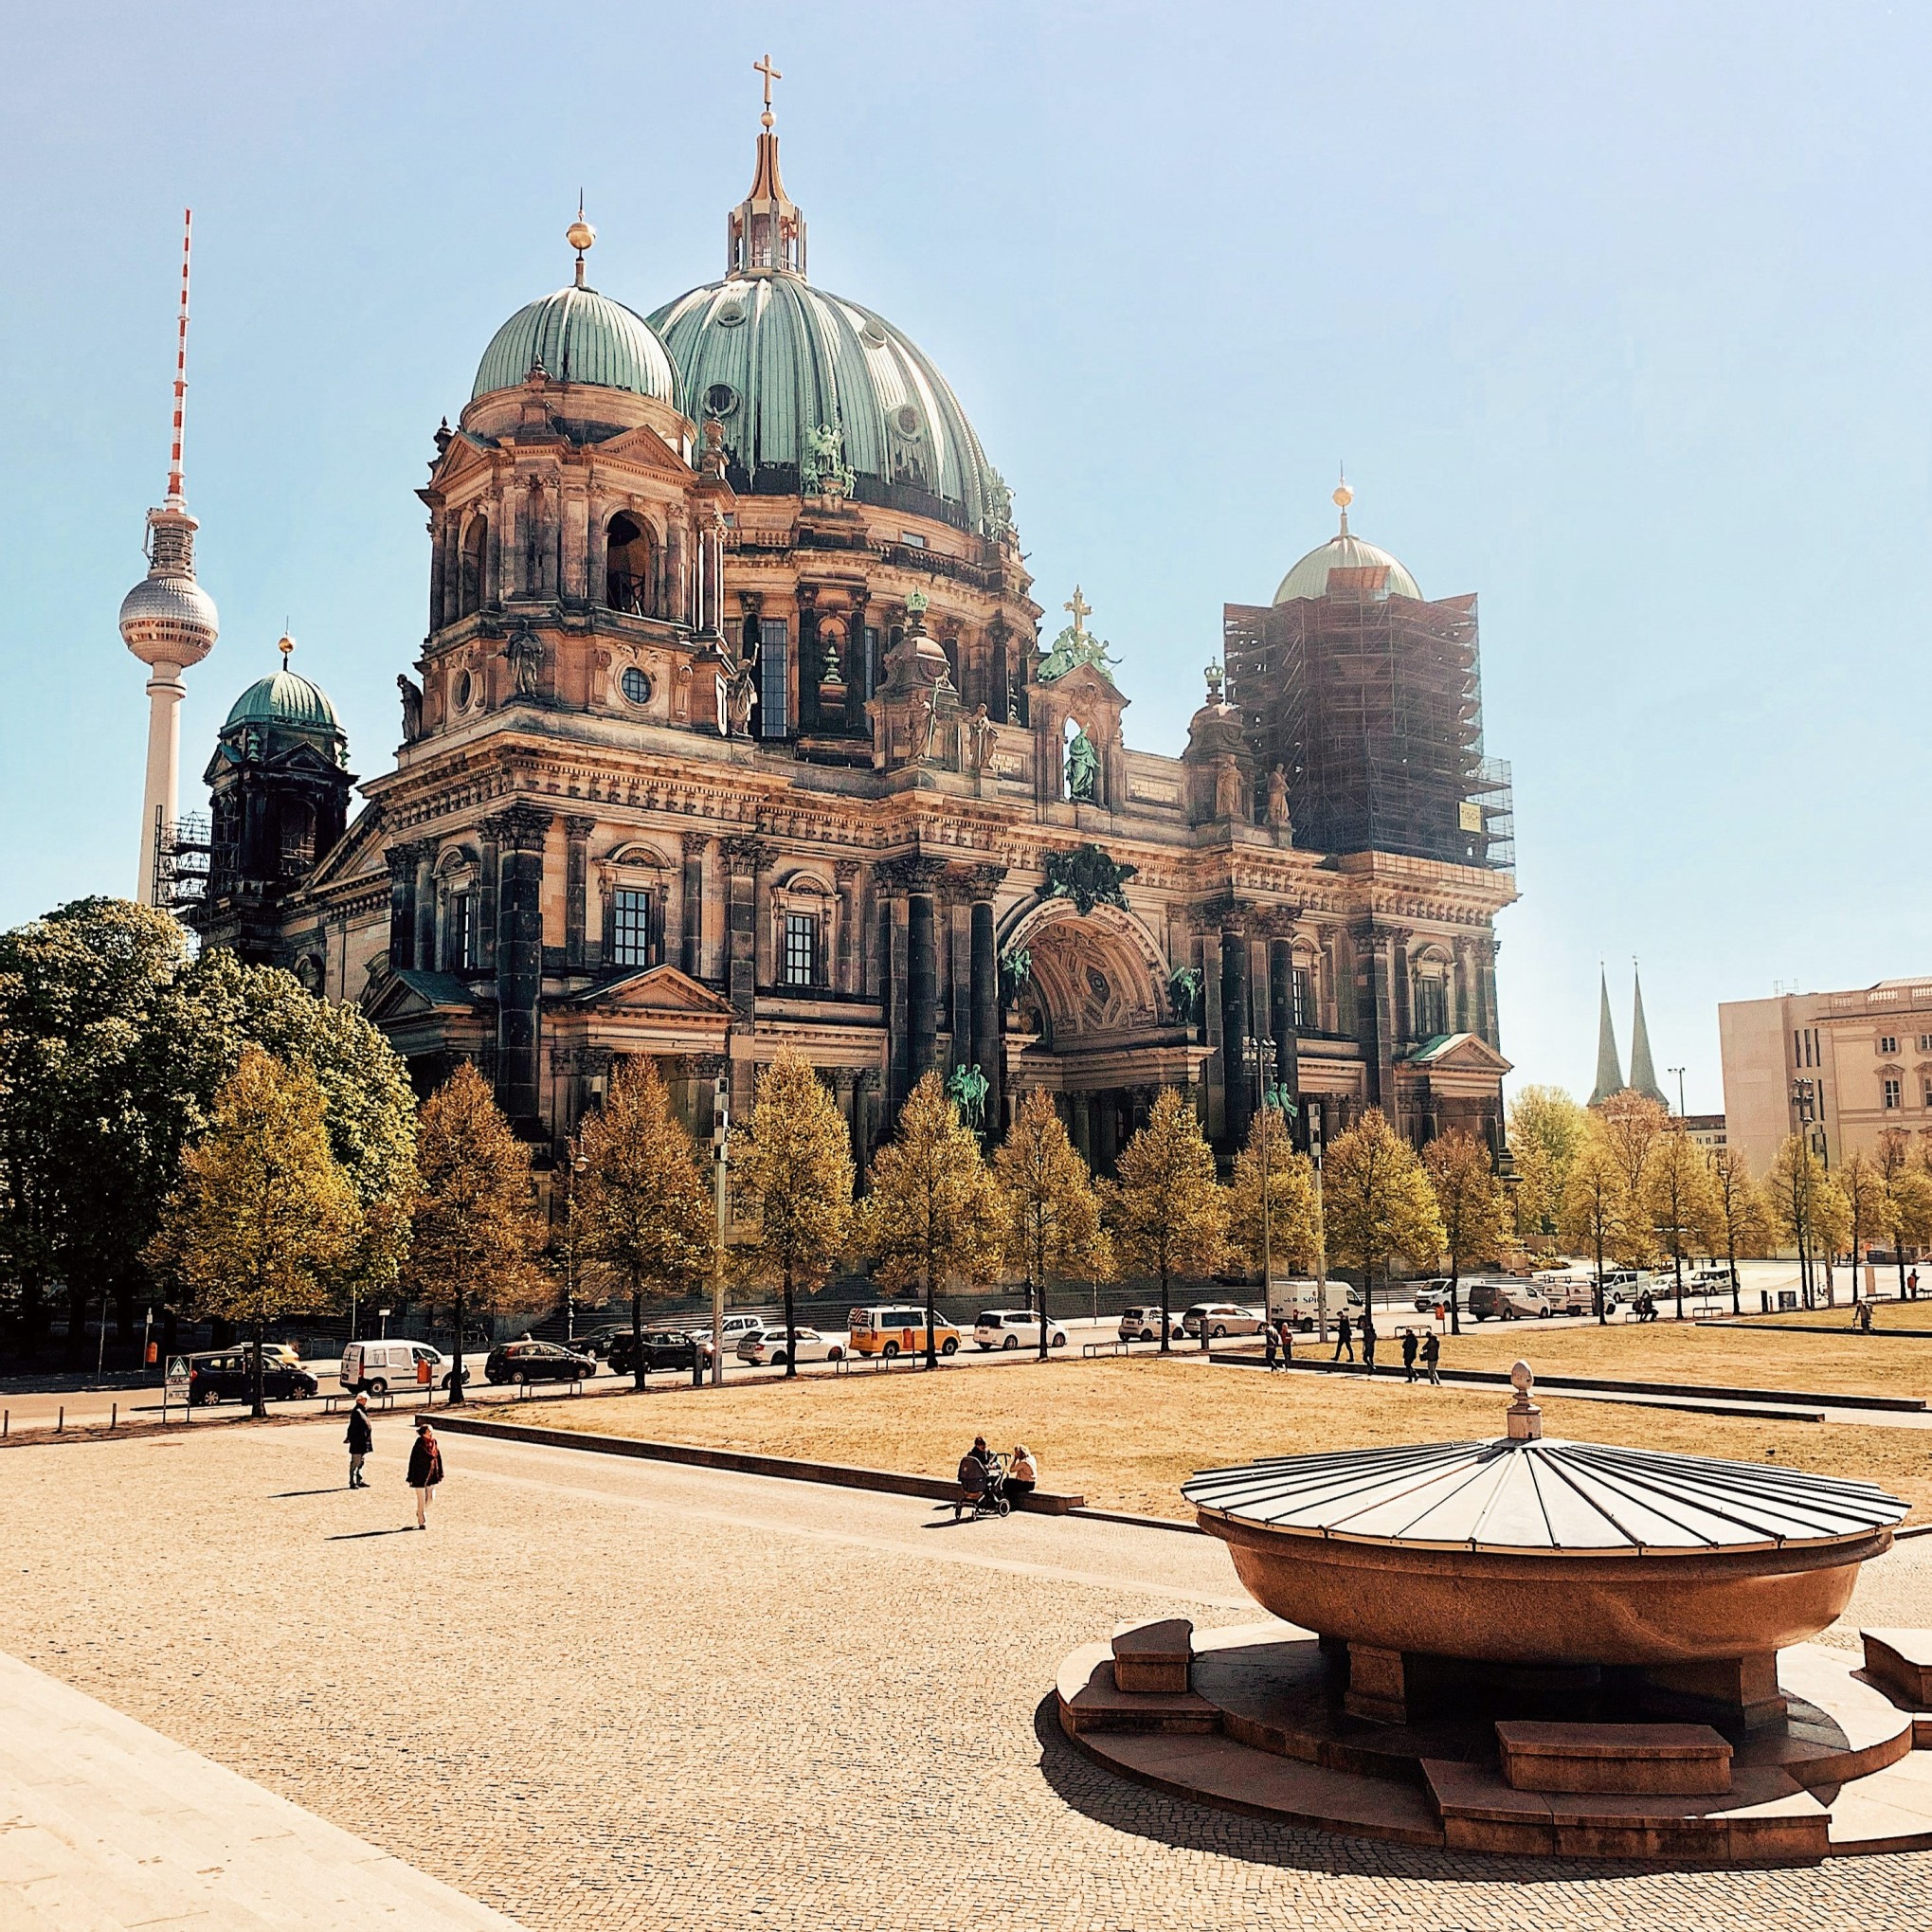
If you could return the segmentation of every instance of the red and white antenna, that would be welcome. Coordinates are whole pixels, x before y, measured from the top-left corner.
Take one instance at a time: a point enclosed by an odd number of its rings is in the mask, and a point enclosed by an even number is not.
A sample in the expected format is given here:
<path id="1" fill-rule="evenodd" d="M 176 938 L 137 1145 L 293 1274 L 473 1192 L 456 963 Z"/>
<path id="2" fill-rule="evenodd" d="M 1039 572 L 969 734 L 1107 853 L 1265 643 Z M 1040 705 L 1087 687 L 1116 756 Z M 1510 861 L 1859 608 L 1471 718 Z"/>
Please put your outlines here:
<path id="1" fill-rule="evenodd" d="M 184 209 L 184 239 L 177 335 L 177 362 L 174 381 L 171 458 L 167 500 L 171 506 L 179 507 L 185 503 L 184 464 L 183 460 L 185 408 L 187 388 L 186 362 L 189 320 L 190 269 L 191 240 L 191 209 Z"/>

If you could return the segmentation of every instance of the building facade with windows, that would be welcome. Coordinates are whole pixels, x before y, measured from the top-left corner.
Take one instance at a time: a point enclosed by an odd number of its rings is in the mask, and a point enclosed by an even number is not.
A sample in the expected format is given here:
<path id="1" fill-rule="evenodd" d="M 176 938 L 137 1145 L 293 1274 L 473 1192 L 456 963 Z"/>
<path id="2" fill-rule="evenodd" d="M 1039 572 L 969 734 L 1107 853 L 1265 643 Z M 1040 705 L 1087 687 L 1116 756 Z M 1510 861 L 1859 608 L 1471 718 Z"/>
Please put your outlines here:
<path id="1" fill-rule="evenodd" d="M 1855 1148 L 1870 1152 L 1886 1129 L 1895 1128 L 1932 1137 L 1932 980 L 1885 980 L 1868 988 L 1720 1003 L 1719 1018 L 1727 1143 L 1761 1176 L 1789 1134 L 1807 1129 L 1833 1166 Z"/>
<path id="2" fill-rule="evenodd" d="M 1263 698 L 1274 668 L 1237 659 L 1231 686 L 1214 666 L 1180 757 L 1132 747 L 1115 665 L 1077 588 L 1049 643 L 1002 483 L 945 378 L 898 328 L 805 279 L 804 221 L 785 191 L 767 122 L 748 197 L 728 216 L 728 274 L 644 316 L 589 286 L 581 214 L 574 282 L 520 309 L 490 340 L 457 426 L 439 429 L 428 483 L 428 631 L 403 691 L 403 737 L 391 767 L 363 785 L 364 806 L 246 921 L 243 876 L 217 876 L 198 917 L 208 938 L 289 966 L 332 1000 L 359 1002 L 430 1087 L 460 1057 L 477 1061 L 523 1131 L 554 1145 L 573 1129 L 621 1056 L 655 1060 L 695 1129 L 708 1131 L 716 1075 L 742 1112 L 762 1062 L 796 1044 L 836 1091 L 862 1161 L 925 1070 L 955 1077 L 995 1135 L 1026 1091 L 1054 1094 L 1084 1153 L 1105 1169 L 1165 1086 L 1186 1087 L 1224 1156 L 1241 1142 L 1264 1075 L 1324 1106 L 1328 1134 L 1378 1105 L 1416 1139 L 1462 1124 L 1502 1148 L 1493 917 L 1515 894 L 1477 734 L 1474 599 L 1431 604 L 1395 560 L 1318 547 L 1250 627 L 1320 705 L 1296 712 L 1293 758 L 1343 727 L 1342 673 L 1318 661 L 1341 634 L 1389 628 L 1418 643 L 1429 703 L 1402 711 L 1400 756 L 1427 757 L 1427 809 L 1329 815 L 1335 837 L 1311 840 L 1294 810 L 1287 727 Z M 345 747 L 313 751 L 347 791 Z"/>

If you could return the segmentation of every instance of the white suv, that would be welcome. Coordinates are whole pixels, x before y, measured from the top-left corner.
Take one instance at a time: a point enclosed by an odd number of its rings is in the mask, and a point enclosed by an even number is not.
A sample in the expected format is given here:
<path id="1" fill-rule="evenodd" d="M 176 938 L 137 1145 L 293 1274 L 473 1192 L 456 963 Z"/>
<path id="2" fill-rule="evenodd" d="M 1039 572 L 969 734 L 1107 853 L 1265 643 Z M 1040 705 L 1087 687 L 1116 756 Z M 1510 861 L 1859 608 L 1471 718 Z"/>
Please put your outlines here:
<path id="1" fill-rule="evenodd" d="M 977 1316 L 973 1331 L 974 1342 L 983 1350 L 1011 1350 L 1025 1346 L 1037 1349 L 1040 1339 L 1040 1315 L 1024 1309 L 984 1309 Z M 1056 1322 L 1049 1322 L 1047 1337 L 1049 1348 L 1066 1347 L 1069 1339 L 1067 1330 Z"/>

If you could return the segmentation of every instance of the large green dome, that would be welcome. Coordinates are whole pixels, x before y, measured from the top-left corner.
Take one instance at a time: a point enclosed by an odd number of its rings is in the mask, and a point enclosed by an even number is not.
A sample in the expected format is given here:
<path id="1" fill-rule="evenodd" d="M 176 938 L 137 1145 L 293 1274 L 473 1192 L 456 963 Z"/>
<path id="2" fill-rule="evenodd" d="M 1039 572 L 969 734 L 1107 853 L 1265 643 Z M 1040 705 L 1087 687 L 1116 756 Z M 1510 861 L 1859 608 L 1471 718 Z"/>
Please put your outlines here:
<path id="1" fill-rule="evenodd" d="M 854 498 L 936 518 L 982 534 L 1000 534 L 1006 526 L 1008 497 L 948 384 L 906 335 L 870 310 L 809 285 L 797 274 L 734 277 L 692 290 L 649 317 L 676 365 L 687 412 L 695 422 L 718 417 L 732 486 L 753 494 L 798 495 L 808 432 L 826 427 L 842 433 L 842 460 L 854 473 Z"/>
<path id="2" fill-rule="evenodd" d="M 1328 593 L 1328 577 L 1331 569 L 1378 569 L 1385 572 L 1378 587 L 1380 595 L 1397 595 L 1421 602 L 1421 592 L 1410 571 L 1392 554 L 1345 530 L 1341 533 L 1301 558 L 1283 578 L 1273 601 L 1277 605 L 1299 599 L 1324 599 Z"/>
<path id="3" fill-rule="evenodd" d="M 471 399 L 522 384 L 537 363 L 552 380 L 625 390 L 677 406 L 677 384 L 672 363 L 652 327 L 633 311 L 587 287 L 568 286 L 523 307 L 497 330 L 481 358 Z"/>
<path id="4" fill-rule="evenodd" d="M 284 667 L 250 685 L 236 700 L 226 720 L 224 731 L 244 725 L 290 726 L 342 734 L 332 702 L 318 686 Z"/>

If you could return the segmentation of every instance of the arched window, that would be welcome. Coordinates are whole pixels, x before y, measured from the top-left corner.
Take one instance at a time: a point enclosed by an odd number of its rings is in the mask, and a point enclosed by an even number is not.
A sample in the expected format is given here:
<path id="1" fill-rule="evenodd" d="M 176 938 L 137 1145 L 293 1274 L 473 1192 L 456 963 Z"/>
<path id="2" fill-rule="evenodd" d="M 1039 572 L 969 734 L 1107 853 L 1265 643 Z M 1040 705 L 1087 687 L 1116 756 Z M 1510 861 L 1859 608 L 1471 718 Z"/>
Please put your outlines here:
<path id="1" fill-rule="evenodd" d="M 460 560 L 457 608 L 456 614 L 459 618 L 477 612 L 482 605 L 487 559 L 488 530 L 486 518 L 479 514 L 473 516 L 463 533 Z"/>
<path id="2" fill-rule="evenodd" d="M 610 520 L 606 532 L 606 605 L 615 610 L 641 616 L 656 615 L 656 575 L 651 536 L 640 521 L 630 514 L 621 512 Z"/>

